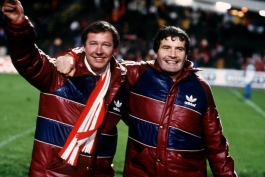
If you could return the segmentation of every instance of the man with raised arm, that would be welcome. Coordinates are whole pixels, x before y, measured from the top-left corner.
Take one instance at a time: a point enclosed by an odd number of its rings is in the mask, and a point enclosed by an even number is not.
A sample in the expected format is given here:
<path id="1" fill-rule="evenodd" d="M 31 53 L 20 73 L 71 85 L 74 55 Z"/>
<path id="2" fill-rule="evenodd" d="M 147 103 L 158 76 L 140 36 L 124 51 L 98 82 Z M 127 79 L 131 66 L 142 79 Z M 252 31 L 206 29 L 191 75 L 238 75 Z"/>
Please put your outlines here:
<path id="1" fill-rule="evenodd" d="M 21 76 L 40 91 L 39 109 L 37 118 L 31 164 L 28 177 L 79 177 L 102 176 L 114 176 L 114 172 L 112 161 L 116 150 L 117 142 L 117 130 L 116 125 L 124 114 L 126 110 L 127 100 L 129 95 L 126 78 L 126 69 L 117 62 L 113 56 L 117 50 L 120 40 L 117 30 L 110 24 L 104 21 L 98 21 L 91 24 L 83 31 L 82 38 L 82 51 L 74 51 L 79 54 L 80 59 L 76 66 L 75 76 L 71 78 L 67 78 L 58 72 L 55 66 L 55 59 L 44 54 L 35 44 L 35 33 L 34 28 L 28 17 L 24 15 L 24 11 L 20 1 L 16 0 L 14 4 L 7 0 L 3 3 L 2 12 L 10 20 L 6 28 L 11 58 L 14 65 Z"/>

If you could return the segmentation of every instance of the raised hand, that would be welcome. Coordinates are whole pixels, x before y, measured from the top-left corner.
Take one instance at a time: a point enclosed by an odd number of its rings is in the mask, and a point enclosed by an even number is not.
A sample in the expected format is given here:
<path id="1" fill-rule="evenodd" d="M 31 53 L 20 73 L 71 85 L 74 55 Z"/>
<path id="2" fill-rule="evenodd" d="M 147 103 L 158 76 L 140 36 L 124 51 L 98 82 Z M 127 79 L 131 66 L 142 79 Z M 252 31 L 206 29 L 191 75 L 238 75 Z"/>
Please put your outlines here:
<path id="1" fill-rule="evenodd" d="M 3 5 L 2 7 L 2 11 L 5 16 L 12 22 L 14 23 L 18 23 L 22 21 L 25 17 L 24 12 L 24 10 L 22 6 L 20 1 L 18 0 L 5 0 Z"/>

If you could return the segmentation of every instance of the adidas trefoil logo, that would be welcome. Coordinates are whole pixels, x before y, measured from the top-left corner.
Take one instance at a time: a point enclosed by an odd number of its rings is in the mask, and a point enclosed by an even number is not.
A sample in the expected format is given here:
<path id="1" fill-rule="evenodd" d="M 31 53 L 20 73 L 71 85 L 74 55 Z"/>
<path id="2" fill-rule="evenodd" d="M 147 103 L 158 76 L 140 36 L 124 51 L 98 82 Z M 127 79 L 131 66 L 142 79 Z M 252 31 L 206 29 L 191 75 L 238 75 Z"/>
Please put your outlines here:
<path id="1" fill-rule="evenodd" d="M 114 103 L 116 107 L 113 107 L 113 110 L 120 112 L 120 108 L 122 104 L 121 102 L 118 101 L 120 100 L 116 101 L 114 99 Z"/>
<path id="2" fill-rule="evenodd" d="M 197 98 L 193 98 L 193 95 L 190 96 L 190 97 L 186 95 L 187 102 L 186 100 L 184 103 L 184 104 L 189 105 L 195 107 L 196 107 L 196 103 L 195 105 L 194 102 L 197 101 Z"/>

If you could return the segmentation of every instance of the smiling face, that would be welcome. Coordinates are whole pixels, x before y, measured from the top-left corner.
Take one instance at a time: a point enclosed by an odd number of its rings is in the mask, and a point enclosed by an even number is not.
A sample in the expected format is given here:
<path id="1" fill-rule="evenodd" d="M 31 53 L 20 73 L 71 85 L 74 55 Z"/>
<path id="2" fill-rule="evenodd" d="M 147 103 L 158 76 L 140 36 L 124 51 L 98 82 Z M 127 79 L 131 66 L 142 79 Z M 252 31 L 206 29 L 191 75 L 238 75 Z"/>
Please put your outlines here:
<path id="1" fill-rule="evenodd" d="M 160 45 L 156 54 L 157 56 L 157 61 L 161 68 L 163 72 L 173 79 L 174 80 L 175 80 L 181 75 L 186 58 L 185 40 L 180 40 L 179 37 L 170 37 L 170 36 L 163 39 L 160 41 Z"/>
<path id="2" fill-rule="evenodd" d="M 96 33 L 88 33 L 87 35 L 87 39 L 84 45 L 83 46 L 83 50 L 84 50 L 86 54 L 86 58 L 92 70 L 97 74 L 103 73 L 112 57 L 117 50 L 118 49 L 114 49 L 114 45 L 113 40 L 112 33 L 108 31 L 104 32 Z"/>

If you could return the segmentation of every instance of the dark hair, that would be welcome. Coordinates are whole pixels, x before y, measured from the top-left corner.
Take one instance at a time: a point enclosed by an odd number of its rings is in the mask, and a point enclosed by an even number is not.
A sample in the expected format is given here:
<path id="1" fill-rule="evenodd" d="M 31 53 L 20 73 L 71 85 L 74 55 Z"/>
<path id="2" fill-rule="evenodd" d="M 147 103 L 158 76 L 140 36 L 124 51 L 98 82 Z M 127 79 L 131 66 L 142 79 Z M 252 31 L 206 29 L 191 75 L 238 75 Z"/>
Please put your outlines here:
<path id="1" fill-rule="evenodd" d="M 118 48 L 120 42 L 120 38 L 119 34 L 114 26 L 113 26 L 109 23 L 105 21 L 97 21 L 88 25 L 84 30 L 81 37 L 82 43 L 84 46 L 86 43 L 88 33 L 99 33 L 108 31 L 112 33 L 113 42 L 114 44 L 114 48 Z"/>
<path id="2" fill-rule="evenodd" d="M 156 54 L 158 50 L 160 45 L 161 40 L 165 39 L 170 36 L 171 38 L 178 37 L 179 37 L 180 41 L 185 41 L 185 49 L 186 53 L 189 53 L 190 43 L 190 39 L 186 32 L 179 28 L 174 26 L 165 26 L 161 28 L 160 28 L 157 33 L 153 40 L 153 49 Z"/>

